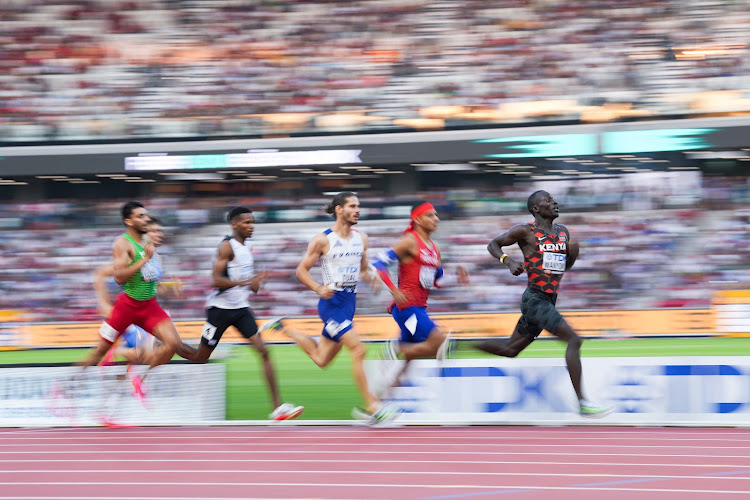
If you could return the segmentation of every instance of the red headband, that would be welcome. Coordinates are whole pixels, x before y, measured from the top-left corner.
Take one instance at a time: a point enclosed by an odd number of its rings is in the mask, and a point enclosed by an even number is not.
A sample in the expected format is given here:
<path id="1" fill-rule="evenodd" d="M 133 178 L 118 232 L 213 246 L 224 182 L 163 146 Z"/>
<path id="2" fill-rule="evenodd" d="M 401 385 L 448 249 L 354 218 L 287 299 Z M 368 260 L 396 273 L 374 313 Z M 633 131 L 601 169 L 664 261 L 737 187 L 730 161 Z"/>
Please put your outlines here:
<path id="1" fill-rule="evenodd" d="M 419 217 L 430 211 L 434 211 L 435 207 L 429 202 L 424 202 L 416 207 L 412 210 L 410 215 L 411 221 L 408 228 L 403 232 L 405 233 L 414 230 L 414 220 Z"/>

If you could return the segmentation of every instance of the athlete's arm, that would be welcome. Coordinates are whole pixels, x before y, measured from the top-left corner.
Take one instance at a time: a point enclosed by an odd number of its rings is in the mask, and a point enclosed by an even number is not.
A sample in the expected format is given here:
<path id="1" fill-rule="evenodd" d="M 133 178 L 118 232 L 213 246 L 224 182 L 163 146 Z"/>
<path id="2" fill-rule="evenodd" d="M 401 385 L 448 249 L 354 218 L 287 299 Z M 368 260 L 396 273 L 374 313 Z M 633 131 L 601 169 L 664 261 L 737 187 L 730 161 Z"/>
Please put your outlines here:
<path id="1" fill-rule="evenodd" d="M 396 304 L 400 306 L 408 302 L 408 298 L 392 281 L 388 269 L 388 265 L 396 261 L 403 263 L 408 263 L 417 255 L 418 249 L 418 245 L 415 237 L 411 234 L 406 234 L 392 247 L 387 249 L 383 252 L 373 261 L 373 265 L 377 271 L 380 278 L 389 290 L 393 297 Z"/>
<path id="2" fill-rule="evenodd" d="M 362 281 L 367 283 L 373 287 L 375 291 L 379 291 L 381 282 L 378 278 L 377 272 L 374 267 L 371 267 L 367 259 L 367 252 L 369 248 L 369 239 L 365 233 L 360 231 L 360 235 L 363 243 L 363 251 L 360 266 L 360 274 L 359 279 Z"/>
<path id="3" fill-rule="evenodd" d="M 438 250 L 440 265 L 438 269 L 436 270 L 434 283 L 435 287 L 440 288 L 452 286 L 456 283 L 467 284 L 469 283 L 469 272 L 461 265 L 456 266 L 456 274 L 449 274 L 445 272 L 442 263 L 442 255 L 436 242 L 435 244 Z"/>
<path id="4" fill-rule="evenodd" d="M 296 269 L 296 276 L 299 281 L 311 290 L 316 292 L 321 298 L 328 299 L 333 295 L 334 291 L 324 284 L 318 284 L 310 274 L 310 270 L 324 253 L 328 251 L 329 244 L 328 240 L 324 234 L 320 233 L 313 238 L 308 245 L 306 253 Z"/>
<path id="5" fill-rule="evenodd" d="M 571 238 L 570 233 L 567 227 L 563 225 L 559 225 L 565 233 L 567 237 L 568 245 L 568 249 L 566 259 L 566 265 L 565 270 L 572 268 L 577 259 L 579 255 L 579 245 L 578 241 Z"/>
<path id="6" fill-rule="evenodd" d="M 523 265 L 508 256 L 503 258 L 504 253 L 503 248 L 526 240 L 529 234 L 530 229 L 528 225 L 516 225 L 506 232 L 492 240 L 487 247 L 489 253 L 498 260 L 502 259 L 503 263 L 507 266 L 513 275 L 520 275 L 523 271 Z"/>
<path id="7" fill-rule="evenodd" d="M 134 250 L 132 244 L 123 237 L 118 237 L 113 246 L 113 275 L 115 280 L 119 285 L 123 285 L 143 267 L 150 259 L 153 256 L 155 249 L 152 244 L 145 242 L 143 246 L 144 250 L 143 257 L 131 265 Z"/>
<path id="8" fill-rule="evenodd" d="M 109 299 L 106 288 L 105 281 L 107 278 L 113 276 L 114 272 L 114 267 L 112 264 L 108 264 L 98 267 L 94 272 L 94 288 L 96 292 L 99 312 L 105 317 L 108 317 L 112 309 L 112 305 Z"/>

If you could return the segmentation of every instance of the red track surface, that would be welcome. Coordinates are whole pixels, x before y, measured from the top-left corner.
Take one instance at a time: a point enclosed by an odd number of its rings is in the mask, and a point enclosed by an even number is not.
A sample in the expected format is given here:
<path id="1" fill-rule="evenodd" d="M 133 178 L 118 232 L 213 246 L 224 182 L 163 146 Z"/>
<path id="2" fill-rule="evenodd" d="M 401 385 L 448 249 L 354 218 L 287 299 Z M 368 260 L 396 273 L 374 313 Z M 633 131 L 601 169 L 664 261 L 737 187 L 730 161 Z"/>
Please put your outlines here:
<path id="1" fill-rule="evenodd" d="M 0 500 L 15 499 L 200 499 L 282 498 L 459 500 L 497 498 L 528 500 L 571 499 L 645 500 L 738 499 L 750 498 L 750 429 L 636 428 L 544 428 L 498 427 L 449 428 L 445 427 L 380 429 L 340 427 L 279 427 L 262 427 L 0 430 Z"/>

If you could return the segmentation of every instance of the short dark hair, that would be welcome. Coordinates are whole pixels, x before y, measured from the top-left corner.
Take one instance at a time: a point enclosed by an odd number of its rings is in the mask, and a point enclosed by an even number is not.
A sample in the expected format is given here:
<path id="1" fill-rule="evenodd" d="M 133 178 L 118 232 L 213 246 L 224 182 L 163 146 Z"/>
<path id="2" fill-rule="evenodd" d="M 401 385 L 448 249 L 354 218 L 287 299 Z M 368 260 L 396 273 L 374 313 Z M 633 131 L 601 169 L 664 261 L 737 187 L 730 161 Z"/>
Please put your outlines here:
<path id="1" fill-rule="evenodd" d="M 546 191 L 542 190 L 538 190 L 530 195 L 527 201 L 527 208 L 529 212 L 533 215 L 534 214 L 532 209 L 534 205 L 538 204 L 541 201 L 539 200 L 545 196 L 543 195 L 550 194 Z"/>
<path id="2" fill-rule="evenodd" d="M 144 208 L 143 204 L 137 201 L 129 201 L 123 205 L 122 210 L 121 208 L 121 213 L 123 220 L 131 218 L 133 211 L 138 208 Z"/>
<path id="3" fill-rule="evenodd" d="M 231 209 L 228 213 L 227 218 L 227 222 L 232 223 L 234 219 L 240 215 L 248 213 L 252 215 L 252 210 L 244 206 L 236 206 Z"/>
<path id="4" fill-rule="evenodd" d="M 324 207 L 325 212 L 331 215 L 335 218 L 336 217 L 335 210 L 336 206 L 344 206 L 349 198 L 357 196 L 354 192 L 346 191 L 342 191 L 335 195 L 332 201 Z"/>
<path id="5" fill-rule="evenodd" d="M 148 224 L 150 225 L 154 224 L 159 225 L 163 225 L 160 218 L 156 217 L 158 216 L 149 215 L 150 220 L 149 220 Z"/>

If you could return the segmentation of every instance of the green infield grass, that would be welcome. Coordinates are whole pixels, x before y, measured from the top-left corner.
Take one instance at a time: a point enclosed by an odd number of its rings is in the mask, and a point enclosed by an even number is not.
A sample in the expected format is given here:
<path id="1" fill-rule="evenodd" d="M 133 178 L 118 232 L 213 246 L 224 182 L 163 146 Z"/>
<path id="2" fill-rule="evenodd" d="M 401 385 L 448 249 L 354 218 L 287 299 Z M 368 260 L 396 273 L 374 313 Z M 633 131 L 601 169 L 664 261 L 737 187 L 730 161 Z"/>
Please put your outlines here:
<path id="1" fill-rule="evenodd" d="M 352 381 L 349 354 L 344 350 L 326 369 L 319 369 L 296 345 L 278 344 L 270 347 L 283 400 L 306 406 L 302 419 L 349 419 L 352 407 L 360 402 L 360 397 Z M 740 338 L 687 338 L 608 339 L 584 340 L 582 357 L 651 357 L 674 356 L 740 356 L 750 354 L 750 339 Z M 225 363 L 227 367 L 227 418 L 231 420 L 264 420 L 272 409 L 259 357 L 254 351 L 243 345 L 222 346 L 225 356 L 214 361 Z M 45 350 L 0 351 L 0 364 L 53 363 L 69 363 L 82 360 L 87 349 L 43 349 Z M 544 340 L 533 343 L 519 357 L 554 358 L 564 357 L 565 343 L 554 340 Z M 455 357 L 463 359 L 492 357 L 472 348 L 472 341 L 459 341 Z M 368 344 L 368 358 L 375 359 L 379 356 L 382 344 Z"/>

